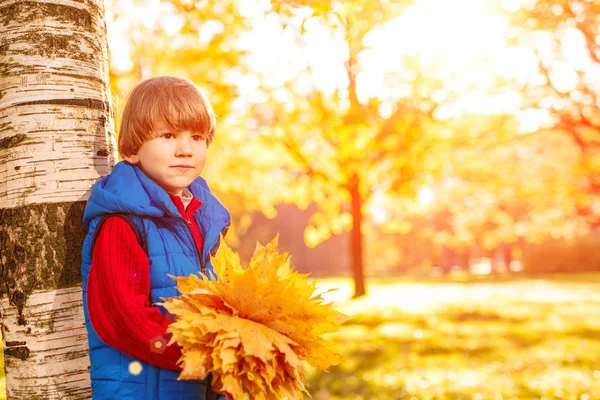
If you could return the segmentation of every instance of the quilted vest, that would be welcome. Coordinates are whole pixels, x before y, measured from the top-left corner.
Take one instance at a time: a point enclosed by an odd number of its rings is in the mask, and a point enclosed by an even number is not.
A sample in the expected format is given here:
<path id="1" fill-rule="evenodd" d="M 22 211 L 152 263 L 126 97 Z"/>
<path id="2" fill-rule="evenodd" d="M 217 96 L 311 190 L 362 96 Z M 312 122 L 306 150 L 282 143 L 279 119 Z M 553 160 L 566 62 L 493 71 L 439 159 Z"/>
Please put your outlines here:
<path id="1" fill-rule="evenodd" d="M 203 250 L 199 254 L 188 226 L 169 197 L 168 193 L 144 174 L 139 167 L 123 161 L 115 166 L 110 174 L 100 179 L 94 187 L 85 209 L 83 223 L 88 232 L 83 245 L 81 266 L 85 323 L 87 328 L 91 368 L 92 400 L 211 400 L 217 398 L 215 394 L 207 391 L 207 381 L 177 381 L 178 372 L 166 370 L 135 359 L 103 343 L 94 330 L 90 322 L 87 307 L 87 282 L 91 264 L 92 243 L 98 223 L 107 214 L 124 213 L 130 215 L 138 227 L 141 234 L 146 236 L 150 266 L 151 297 L 154 302 L 160 302 L 162 298 L 169 298 L 180 294 L 176 288 L 176 282 L 167 275 L 182 276 L 199 275 L 200 268 L 204 266 L 206 274 L 215 276 L 209 259 L 218 249 L 220 235 L 225 235 L 230 223 L 230 213 L 211 193 L 204 179 L 199 177 L 186 188 L 203 203 L 194 216 L 204 239 Z M 162 314 L 167 311 L 160 307 Z"/>

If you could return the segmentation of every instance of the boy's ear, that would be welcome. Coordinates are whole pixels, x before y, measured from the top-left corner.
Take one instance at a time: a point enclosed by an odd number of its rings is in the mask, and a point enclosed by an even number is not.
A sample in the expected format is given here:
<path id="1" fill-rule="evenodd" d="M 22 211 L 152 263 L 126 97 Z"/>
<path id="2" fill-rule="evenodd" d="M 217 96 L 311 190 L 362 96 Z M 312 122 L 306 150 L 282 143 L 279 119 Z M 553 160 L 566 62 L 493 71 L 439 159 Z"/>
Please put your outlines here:
<path id="1" fill-rule="evenodd" d="M 137 154 L 133 154 L 131 155 L 125 156 L 122 158 L 131 164 L 137 164 L 139 161 L 139 157 Z"/>

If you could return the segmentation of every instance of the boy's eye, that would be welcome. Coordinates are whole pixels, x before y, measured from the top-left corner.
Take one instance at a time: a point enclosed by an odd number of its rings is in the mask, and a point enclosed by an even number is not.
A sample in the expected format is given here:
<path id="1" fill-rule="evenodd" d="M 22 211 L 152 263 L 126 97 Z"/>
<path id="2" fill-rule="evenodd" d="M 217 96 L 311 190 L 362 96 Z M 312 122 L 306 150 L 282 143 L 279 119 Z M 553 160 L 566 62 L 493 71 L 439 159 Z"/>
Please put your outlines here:
<path id="1" fill-rule="evenodd" d="M 176 136 L 172 133 L 166 133 L 162 135 L 163 138 L 168 139 L 174 138 Z"/>
<path id="2" fill-rule="evenodd" d="M 193 138 L 193 140 L 197 141 L 201 141 L 203 140 L 203 136 L 199 135 L 194 135 Z"/>

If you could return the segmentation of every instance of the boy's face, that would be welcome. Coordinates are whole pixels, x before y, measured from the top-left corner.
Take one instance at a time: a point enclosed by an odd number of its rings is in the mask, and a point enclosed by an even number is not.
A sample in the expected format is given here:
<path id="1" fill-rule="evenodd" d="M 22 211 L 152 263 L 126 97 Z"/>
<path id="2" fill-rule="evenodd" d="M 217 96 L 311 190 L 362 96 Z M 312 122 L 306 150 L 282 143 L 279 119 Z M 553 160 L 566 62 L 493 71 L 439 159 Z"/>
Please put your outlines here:
<path id="1" fill-rule="evenodd" d="M 132 164 L 138 164 L 145 174 L 169 193 L 176 195 L 181 195 L 182 190 L 201 174 L 206 162 L 207 145 L 203 135 L 196 132 L 182 131 L 177 133 L 165 132 L 161 133 L 154 138 L 143 143 L 136 154 L 123 158 Z"/>

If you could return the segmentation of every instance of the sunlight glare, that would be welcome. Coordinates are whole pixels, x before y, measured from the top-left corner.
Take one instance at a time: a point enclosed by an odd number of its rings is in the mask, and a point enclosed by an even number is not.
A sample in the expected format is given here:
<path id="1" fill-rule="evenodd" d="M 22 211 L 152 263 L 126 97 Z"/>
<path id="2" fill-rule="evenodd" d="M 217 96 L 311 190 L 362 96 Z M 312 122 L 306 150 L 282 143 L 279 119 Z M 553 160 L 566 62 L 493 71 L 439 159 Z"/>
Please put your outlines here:
<path id="1" fill-rule="evenodd" d="M 522 0 L 502 0 L 502 7 L 506 10 L 510 12 L 514 12 L 518 10 L 522 5 Z"/>
<path id="2" fill-rule="evenodd" d="M 160 0 L 152 0 L 145 2 L 139 2 L 135 0 L 120 0 L 107 3 L 107 19 L 111 20 L 113 15 L 117 12 L 122 15 L 112 23 L 107 25 L 107 38 L 109 47 L 111 67 L 120 72 L 130 71 L 134 66 L 131 56 L 132 49 L 131 43 L 142 43 L 149 40 L 153 40 L 154 31 L 159 28 L 163 29 L 168 35 L 173 36 L 179 32 L 184 23 L 182 16 L 174 15 L 172 5 L 164 3 Z"/>
<path id="3" fill-rule="evenodd" d="M 376 223 L 381 224 L 387 221 L 388 219 L 387 211 L 386 211 L 384 203 L 384 193 L 380 191 L 376 191 L 372 196 L 367 208 L 368 212 Z"/>
<path id="4" fill-rule="evenodd" d="M 401 55 L 423 55 L 420 59 L 422 64 L 439 64 L 442 73 L 449 75 L 453 73 L 472 74 L 474 62 L 496 54 L 505 46 L 504 33 L 507 26 L 501 17 L 490 14 L 486 8 L 486 1 L 476 0 L 459 0 L 451 2 L 443 0 L 421 0 L 416 5 L 409 7 L 402 16 L 385 24 L 383 28 L 375 29 L 365 38 L 365 42 L 373 48 L 373 55 L 377 54 L 377 62 L 371 61 L 368 65 L 383 65 L 389 71 L 398 70 Z"/>
<path id="5" fill-rule="evenodd" d="M 246 62 L 254 72 L 265 76 L 265 84 L 271 87 L 281 87 L 305 68 L 307 62 L 299 50 L 294 32 L 282 28 L 279 18 L 275 13 L 269 13 L 263 17 L 257 17 L 252 30 L 243 34 L 239 39 L 238 43 L 241 49 L 248 52 Z"/>
<path id="6" fill-rule="evenodd" d="M 435 200 L 435 192 L 433 188 L 429 187 L 424 187 L 419 190 L 418 196 L 418 200 L 422 205 L 426 205 L 427 206 L 432 204 Z"/>
<path id="7" fill-rule="evenodd" d="M 384 223 L 386 220 L 387 222 L 387 214 L 385 210 L 381 208 L 380 208 L 372 211 L 372 215 L 375 222 L 378 223 Z"/>
<path id="8" fill-rule="evenodd" d="M 129 26 L 129 24 L 125 19 L 120 18 L 113 24 L 111 24 L 109 29 L 107 29 L 107 40 L 109 44 L 111 68 L 114 68 L 116 72 L 121 72 L 130 71 L 134 66 L 133 61 L 130 56 L 131 50 L 131 46 L 129 40 L 122 40 L 123 37 Z"/>
<path id="9" fill-rule="evenodd" d="M 586 39 L 583 33 L 578 29 L 570 27 L 560 32 L 561 40 L 561 50 L 567 60 L 569 60 L 569 64 L 575 69 L 584 70 L 594 64 L 587 49 Z"/>
<path id="10" fill-rule="evenodd" d="M 562 61 L 556 61 L 550 73 L 550 77 L 553 85 L 559 92 L 566 93 L 574 89 L 578 82 L 578 77 L 577 72 L 570 67 L 566 62 Z"/>
<path id="11" fill-rule="evenodd" d="M 170 36 L 175 35 L 183 26 L 185 22 L 184 18 L 180 16 L 172 15 L 166 15 L 161 20 L 161 25 L 164 31 Z"/>
<path id="12" fill-rule="evenodd" d="M 517 113 L 516 117 L 520 124 L 518 130 L 521 134 L 534 132 L 541 128 L 545 122 L 550 118 L 550 113 L 548 110 L 532 109 L 526 109 Z"/>
<path id="13" fill-rule="evenodd" d="M 143 366 L 142 365 L 139 361 L 133 361 L 129 364 L 128 369 L 130 374 L 135 375 L 139 375 L 141 374 L 143 370 Z"/>
<path id="14" fill-rule="evenodd" d="M 199 32 L 199 42 L 203 45 L 207 45 L 213 40 L 215 36 L 224 32 L 225 26 L 221 21 L 205 21 L 202 25 Z"/>

